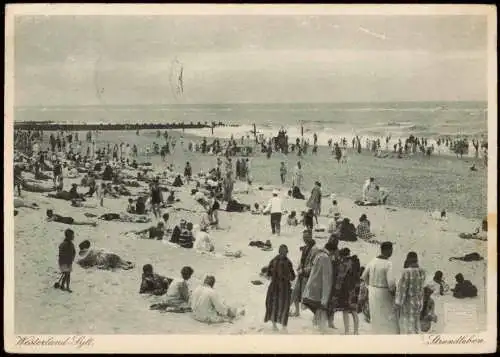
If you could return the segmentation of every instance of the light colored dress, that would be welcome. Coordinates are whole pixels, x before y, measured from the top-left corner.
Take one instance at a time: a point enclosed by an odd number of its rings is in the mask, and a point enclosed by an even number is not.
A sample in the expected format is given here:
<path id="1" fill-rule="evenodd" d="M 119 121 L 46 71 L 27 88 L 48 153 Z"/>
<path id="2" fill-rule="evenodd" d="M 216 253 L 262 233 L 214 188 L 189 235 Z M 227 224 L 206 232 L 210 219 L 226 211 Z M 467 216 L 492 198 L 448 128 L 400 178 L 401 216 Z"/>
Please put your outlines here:
<path id="1" fill-rule="evenodd" d="M 369 305 L 371 330 L 372 334 L 383 335 L 388 335 L 399 334 L 398 321 L 394 309 L 394 300 L 392 292 L 395 288 L 395 283 L 392 272 L 392 263 L 388 260 L 377 257 L 368 263 L 361 278 L 365 282 L 368 287 L 368 301 Z"/>
<path id="2" fill-rule="evenodd" d="M 190 297 L 189 287 L 186 281 L 180 278 L 173 280 L 168 289 L 166 295 L 165 303 L 172 307 L 187 307 L 189 304 L 189 295 Z"/>
<path id="3" fill-rule="evenodd" d="M 399 314 L 399 322 L 400 334 L 418 334 L 420 330 L 420 315 L 423 305 L 423 292 L 425 281 L 425 271 L 420 268 L 405 268 L 397 284 L 395 302 L 396 304 L 401 306 Z"/>
<path id="4" fill-rule="evenodd" d="M 333 280 L 333 275 L 331 259 L 325 250 L 319 250 L 314 258 L 310 275 L 305 286 L 303 293 L 303 303 L 310 308 L 312 303 L 313 307 L 319 307 L 319 305 L 326 307 L 329 301 Z"/>
<path id="5" fill-rule="evenodd" d="M 199 322 L 210 323 L 219 323 L 229 321 L 229 309 L 222 301 L 214 289 L 206 285 L 202 285 L 195 289 L 192 295 L 190 304 L 192 311 L 192 317 Z"/>

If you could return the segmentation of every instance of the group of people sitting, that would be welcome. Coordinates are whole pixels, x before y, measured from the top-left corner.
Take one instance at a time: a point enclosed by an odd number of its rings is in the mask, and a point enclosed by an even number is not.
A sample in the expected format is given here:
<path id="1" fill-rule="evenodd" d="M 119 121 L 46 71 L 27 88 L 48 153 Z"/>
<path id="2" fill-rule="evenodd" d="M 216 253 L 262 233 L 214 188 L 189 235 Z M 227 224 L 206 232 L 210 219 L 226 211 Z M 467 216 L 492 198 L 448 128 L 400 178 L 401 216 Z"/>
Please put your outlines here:
<path id="1" fill-rule="evenodd" d="M 185 313 L 189 312 L 194 319 L 200 322 L 212 324 L 216 323 L 231 322 L 236 318 L 245 314 L 245 310 L 228 306 L 221 298 L 214 288 L 216 280 L 214 276 L 209 275 L 204 278 L 203 284 L 192 291 L 189 285 L 189 281 L 195 271 L 191 267 L 186 266 L 181 269 L 181 277 L 174 279 L 162 276 L 153 272 L 153 268 L 149 263 L 143 266 L 143 272 L 139 292 L 141 294 L 150 294 L 159 296 L 164 295 L 165 297 L 162 302 L 151 305 L 150 309 L 170 312 Z"/>

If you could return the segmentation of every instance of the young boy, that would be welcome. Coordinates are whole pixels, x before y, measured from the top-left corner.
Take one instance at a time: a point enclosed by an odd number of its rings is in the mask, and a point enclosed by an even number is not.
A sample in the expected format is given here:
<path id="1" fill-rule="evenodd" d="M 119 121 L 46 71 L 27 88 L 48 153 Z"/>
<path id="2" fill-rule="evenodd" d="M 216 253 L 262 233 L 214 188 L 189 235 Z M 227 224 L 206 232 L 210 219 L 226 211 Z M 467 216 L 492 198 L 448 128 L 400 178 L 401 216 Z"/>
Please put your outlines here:
<path id="1" fill-rule="evenodd" d="M 55 287 L 66 291 L 71 293 L 70 286 L 70 274 L 72 270 L 72 265 L 74 261 L 76 253 L 75 247 L 73 243 L 74 237 L 74 231 L 70 229 L 65 229 L 65 238 L 63 242 L 59 245 L 59 253 L 58 260 L 60 271 L 62 275 L 59 284 L 59 282 L 55 284 Z"/>
<path id="2" fill-rule="evenodd" d="M 284 162 L 281 162 L 280 173 L 281 183 L 284 184 L 285 184 L 286 177 L 287 173 L 287 170 Z"/>

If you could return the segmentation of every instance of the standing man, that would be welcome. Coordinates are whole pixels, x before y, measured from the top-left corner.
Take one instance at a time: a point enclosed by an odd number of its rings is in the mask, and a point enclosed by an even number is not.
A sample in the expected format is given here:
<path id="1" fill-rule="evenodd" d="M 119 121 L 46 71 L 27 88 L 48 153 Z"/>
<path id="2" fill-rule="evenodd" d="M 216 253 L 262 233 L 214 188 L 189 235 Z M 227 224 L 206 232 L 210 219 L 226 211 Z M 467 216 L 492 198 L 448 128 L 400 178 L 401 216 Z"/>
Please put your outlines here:
<path id="1" fill-rule="evenodd" d="M 263 212 L 265 213 L 270 212 L 270 218 L 272 234 L 274 235 L 276 233 L 279 237 L 280 233 L 280 226 L 282 214 L 282 203 L 281 198 L 277 195 L 280 193 L 276 190 L 273 190 L 272 194 L 273 196 L 269 201 L 267 206 Z"/>
<path id="2" fill-rule="evenodd" d="M 313 326 L 319 328 L 320 331 L 325 331 L 328 319 L 328 307 L 333 280 L 333 269 L 331 257 L 336 248 L 335 244 L 330 241 L 325 244 L 324 248 L 317 252 L 313 261 L 311 272 L 304 289 L 302 303 L 314 313 L 313 322 Z"/>
<path id="3" fill-rule="evenodd" d="M 393 252 L 392 242 L 383 242 L 381 245 L 381 254 L 368 263 L 360 279 L 368 286 L 370 317 L 370 323 L 372 330 L 372 334 L 389 335 L 399 334 L 399 329 L 398 322 L 395 310 L 394 300 L 395 290 L 395 282 L 392 271 L 392 264 L 389 260 Z"/>

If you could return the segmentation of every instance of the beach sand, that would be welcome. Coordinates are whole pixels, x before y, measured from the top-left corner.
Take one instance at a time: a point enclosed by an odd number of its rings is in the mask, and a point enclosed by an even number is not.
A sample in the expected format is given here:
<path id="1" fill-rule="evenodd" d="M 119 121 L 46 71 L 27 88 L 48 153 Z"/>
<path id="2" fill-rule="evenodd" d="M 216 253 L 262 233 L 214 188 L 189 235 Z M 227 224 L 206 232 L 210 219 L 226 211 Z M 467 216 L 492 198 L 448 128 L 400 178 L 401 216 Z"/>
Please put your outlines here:
<path id="1" fill-rule="evenodd" d="M 72 276 L 72 295 L 55 289 L 52 284 L 58 279 L 57 250 L 67 225 L 45 222 L 45 209 L 52 208 L 58 214 L 85 220 L 84 213 L 124 212 L 127 198 L 105 200 L 105 208 L 72 208 L 69 202 L 47 198 L 43 194 L 23 192 L 25 200 L 39 203 L 40 211 L 20 208 L 15 220 L 15 333 L 22 334 L 260 334 L 272 333 L 271 325 L 263 323 L 267 282 L 257 275 L 275 254 L 280 244 L 288 244 L 290 257 L 296 270 L 302 238 L 302 227 L 283 227 L 281 237 L 271 236 L 268 216 L 219 212 L 221 230 L 210 231 L 216 245 L 216 255 L 211 255 L 174 247 L 161 241 L 135 239 L 124 236 L 124 232 L 152 225 L 100 221 L 98 227 L 74 226 L 76 247 L 83 239 L 90 239 L 99 247 L 107 249 L 134 263 L 136 268 L 126 271 L 83 270 L 75 264 Z M 478 311 L 477 332 L 486 330 L 486 261 L 472 262 L 448 261 L 448 257 L 477 252 L 487 259 L 487 242 L 459 239 L 458 233 L 475 231 L 486 212 L 486 173 L 481 170 L 473 177 L 465 163 L 453 158 L 409 159 L 376 159 L 367 154 L 358 156 L 350 152 L 348 166 L 339 169 L 328 154 L 303 157 L 306 188 L 315 180 L 322 181 L 324 194 L 335 192 L 343 215 L 355 222 L 362 213 L 367 213 L 378 240 L 389 240 L 395 242 L 392 260 L 396 275 L 400 273 L 407 253 L 414 250 L 418 253 L 421 264 L 430 279 L 436 270 L 442 270 L 448 284 L 453 287 L 455 274 L 461 272 L 478 287 L 478 298 L 457 301 L 452 296 L 435 297 L 438 323 L 433 325 L 432 332 L 445 332 L 444 311 L 448 302 L 474 306 Z M 181 267 L 191 265 L 195 272 L 191 282 L 193 287 L 200 283 L 206 274 L 214 274 L 217 280 L 215 287 L 228 304 L 245 308 L 247 314 L 231 324 L 207 325 L 195 321 L 187 314 L 163 313 L 149 310 L 149 305 L 162 299 L 138 295 L 143 264 L 151 263 L 156 272 L 172 278 L 179 276 Z M 250 194 L 236 193 L 238 200 L 249 204 L 266 202 L 271 196 L 269 185 L 280 188 L 284 196 L 288 188 L 278 186 L 280 154 L 268 160 L 260 153 L 252 161 L 253 189 Z M 395 211 L 382 207 L 357 207 L 352 201 L 360 196 L 362 183 L 369 176 L 374 176 L 392 191 L 390 205 Z M 168 160 L 181 172 L 185 162 L 190 160 L 194 172 L 214 166 L 216 157 L 181 151 L 178 145 L 176 151 Z M 378 254 L 378 245 L 362 242 L 340 242 L 340 247 L 347 247 L 358 256 L 363 266 Z M 289 334 L 313 334 L 310 311 L 304 310 L 300 318 L 289 318 Z M 102 132 L 99 140 L 125 140 L 139 144 L 158 140 L 153 133 L 142 132 L 139 137 L 130 132 L 117 135 Z M 189 194 L 189 186 L 183 186 L 176 195 L 182 200 L 173 207 L 202 210 Z M 170 209 L 170 226 L 176 225 L 182 217 L 198 224 L 201 214 Z M 448 223 L 432 221 L 428 210 L 449 209 Z M 249 240 L 272 240 L 273 251 L 266 252 L 248 245 Z M 284 209 L 302 211 L 305 201 L 284 198 Z M 231 249 L 243 251 L 242 258 L 228 258 L 221 255 L 226 244 L 231 244 Z M 341 313 L 334 316 L 337 328 L 330 333 L 344 334 Z M 369 326 L 360 315 L 360 334 L 369 334 Z M 289 177 L 297 157 L 293 155 L 288 158 Z M 265 283 L 257 287 L 250 283 L 257 278 Z M 330 200 L 324 197 L 323 212 L 327 211 Z M 320 217 L 320 224 L 326 227 L 327 217 Z M 65 180 L 65 187 L 80 180 Z M 318 246 L 323 246 L 327 239 L 317 239 Z M 243 183 L 237 182 L 236 191 L 243 189 Z M 332 170 L 324 167 L 328 159 Z M 97 198 L 90 198 L 90 203 L 97 203 Z M 159 156 L 150 160 L 160 163 Z M 468 326 L 463 332 L 474 332 Z M 267 189 L 258 190 L 259 184 Z"/>

